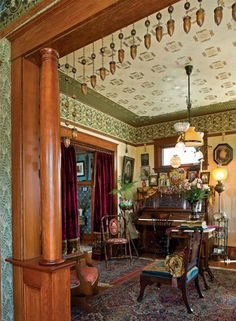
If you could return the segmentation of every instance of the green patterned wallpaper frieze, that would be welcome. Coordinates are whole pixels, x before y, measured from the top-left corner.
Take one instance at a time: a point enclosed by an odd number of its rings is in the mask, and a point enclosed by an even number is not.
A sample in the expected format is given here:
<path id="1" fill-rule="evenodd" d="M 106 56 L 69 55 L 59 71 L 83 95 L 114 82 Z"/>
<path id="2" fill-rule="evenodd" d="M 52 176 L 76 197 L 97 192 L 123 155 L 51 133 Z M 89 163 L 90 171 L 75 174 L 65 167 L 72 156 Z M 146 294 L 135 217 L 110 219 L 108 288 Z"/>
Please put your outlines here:
<path id="1" fill-rule="evenodd" d="M 43 0 L 2 0 L 0 4 L 0 29 L 2 29 L 21 16 L 38 3 Z"/>
<path id="2" fill-rule="evenodd" d="M 136 127 L 129 125 L 113 117 L 95 109 L 75 99 L 69 98 L 65 95 L 61 93 L 61 117 L 63 121 L 68 120 L 93 130 L 99 131 L 104 134 L 111 136 L 119 140 L 126 141 L 133 144 L 148 143 L 153 141 L 153 139 L 172 136 L 176 134 L 173 126 L 176 121 L 169 121 L 146 126 Z M 192 122 L 195 127 L 196 125 L 197 130 L 207 132 L 210 134 L 236 131 L 236 109 L 233 110 L 200 116 L 192 117 Z M 73 116 L 74 110 L 76 114 L 74 118 Z"/>
<path id="3" fill-rule="evenodd" d="M 61 116 L 62 120 L 67 120 L 100 132 L 106 135 L 112 136 L 112 137 L 132 143 L 136 141 L 136 133 L 134 127 L 118 120 L 113 117 L 108 115 L 93 108 L 75 99 L 69 98 L 62 93 L 60 96 L 60 106 Z M 74 111 L 76 111 L 76 116 L 72 116 Z"/>

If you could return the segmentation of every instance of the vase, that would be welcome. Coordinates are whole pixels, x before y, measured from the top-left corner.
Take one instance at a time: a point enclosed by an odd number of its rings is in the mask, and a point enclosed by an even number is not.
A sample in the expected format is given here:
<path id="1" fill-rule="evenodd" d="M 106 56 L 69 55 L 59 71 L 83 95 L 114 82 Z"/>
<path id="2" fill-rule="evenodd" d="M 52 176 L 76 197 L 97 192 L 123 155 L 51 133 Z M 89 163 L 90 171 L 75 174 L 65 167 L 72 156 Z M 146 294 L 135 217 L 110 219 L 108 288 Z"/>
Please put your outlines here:
<path id="1" fill-rule="evenodd" d="M 191 220 L 198 220 L 200 219 L 201 205 L 202 205 L 201 201 L 196 201 L 198 202 L 194 202 L 190 203 L 191 209 L 190 221 Z"/>

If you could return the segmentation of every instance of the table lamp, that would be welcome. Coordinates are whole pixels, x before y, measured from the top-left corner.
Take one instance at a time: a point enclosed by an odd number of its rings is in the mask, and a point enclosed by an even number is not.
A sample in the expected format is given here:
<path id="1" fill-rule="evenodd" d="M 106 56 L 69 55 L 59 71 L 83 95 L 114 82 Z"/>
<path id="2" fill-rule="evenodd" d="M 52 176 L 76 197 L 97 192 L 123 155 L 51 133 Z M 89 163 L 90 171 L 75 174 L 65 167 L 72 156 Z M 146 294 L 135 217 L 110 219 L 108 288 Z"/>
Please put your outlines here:
<path id="1" fill-rule="evenodd" d="M 215 185 L 215 189 L 219 194 L 219 213 L 221 213 L 221 194 L 225 189 L 225 185 L 224 187 L 223 181 L 227 179 L 228 173 L 227 169 L 222 167 L 221 165 L 218 165 L 218 167 L 214 169 L 212 173 L 213 177 L 217 182 L 216 187 Z"/>

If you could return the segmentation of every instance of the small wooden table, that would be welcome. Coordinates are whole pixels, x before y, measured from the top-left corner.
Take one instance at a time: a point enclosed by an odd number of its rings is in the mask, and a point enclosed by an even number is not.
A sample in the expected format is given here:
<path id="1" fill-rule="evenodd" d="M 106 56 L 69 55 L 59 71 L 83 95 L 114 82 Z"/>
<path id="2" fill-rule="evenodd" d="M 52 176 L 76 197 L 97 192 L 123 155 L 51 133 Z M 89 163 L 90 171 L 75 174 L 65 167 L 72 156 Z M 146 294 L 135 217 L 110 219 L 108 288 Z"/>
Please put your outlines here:
<path id="1" fill-rule="evenodd" d="M 215 227 L 209 226 L 205 229 L 203 231 L 201 254 L 200 260 L 201 258 L 200 267 L 200 275 L 202 276 L 205 288 L 205 289 L 209 289 L 205 276 L 205 272 L 207 272 L 212 282 L 214 280 L 214 276 L 209 266 L 208 258 L 209 256 L 209 241 L 213 236 L 213 232 L 215 231 Z M 178 227 L 174 227 L 176 228 L 172 228 L 168 229 L 168 231 L 169 237 L 174 238 L 185 238 L 184 233 L 187 233 L 191 230 L 187 230 L 181 229 Z"/>

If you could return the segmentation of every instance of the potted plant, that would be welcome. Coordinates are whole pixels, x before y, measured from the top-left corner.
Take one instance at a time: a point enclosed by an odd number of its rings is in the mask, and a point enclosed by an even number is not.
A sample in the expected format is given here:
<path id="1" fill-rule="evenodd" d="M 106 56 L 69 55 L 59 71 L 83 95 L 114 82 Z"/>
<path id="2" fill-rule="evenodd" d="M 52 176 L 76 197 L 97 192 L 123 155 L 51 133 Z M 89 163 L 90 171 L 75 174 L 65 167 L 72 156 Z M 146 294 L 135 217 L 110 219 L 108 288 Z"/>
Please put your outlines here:
<path id="1" fill-rule="evenodd" d="M 122 207 L 131 207 L 133 204 L 133 199 L 134 189 L 137 182 L 137 181 L 126 183 L 120 178 L 118 180 L 118 188 L 113 189 L 112 192 L 113 195 L 118 195 L 119 197 L 119 206 Z"/>

